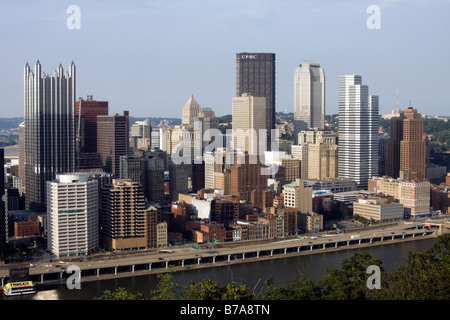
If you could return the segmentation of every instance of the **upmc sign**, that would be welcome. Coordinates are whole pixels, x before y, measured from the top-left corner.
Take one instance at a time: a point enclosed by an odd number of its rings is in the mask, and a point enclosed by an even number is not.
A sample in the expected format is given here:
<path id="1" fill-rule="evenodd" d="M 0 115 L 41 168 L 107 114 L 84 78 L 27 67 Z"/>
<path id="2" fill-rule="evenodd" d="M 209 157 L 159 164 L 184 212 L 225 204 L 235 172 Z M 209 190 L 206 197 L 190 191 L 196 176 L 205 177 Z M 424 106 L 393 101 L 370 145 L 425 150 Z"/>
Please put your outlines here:
<path id="1" fill-rule="evenodd" d="M 258 55 L 241 55 L 241 58 L 244 59 L 257 59 L 258 57 Z"/>

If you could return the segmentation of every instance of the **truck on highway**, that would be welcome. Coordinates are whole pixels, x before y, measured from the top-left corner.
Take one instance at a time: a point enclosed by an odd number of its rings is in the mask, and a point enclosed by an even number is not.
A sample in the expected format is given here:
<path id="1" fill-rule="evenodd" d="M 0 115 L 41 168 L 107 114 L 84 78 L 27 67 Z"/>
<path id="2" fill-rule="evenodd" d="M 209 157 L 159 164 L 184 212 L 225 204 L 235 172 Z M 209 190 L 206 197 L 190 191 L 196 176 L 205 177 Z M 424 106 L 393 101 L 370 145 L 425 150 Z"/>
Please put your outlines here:
<path id="1" fill-rule="evenodd" d="M 360 235 L 351 235 L 351 239 L 356 239 L 360 238 Z"/>

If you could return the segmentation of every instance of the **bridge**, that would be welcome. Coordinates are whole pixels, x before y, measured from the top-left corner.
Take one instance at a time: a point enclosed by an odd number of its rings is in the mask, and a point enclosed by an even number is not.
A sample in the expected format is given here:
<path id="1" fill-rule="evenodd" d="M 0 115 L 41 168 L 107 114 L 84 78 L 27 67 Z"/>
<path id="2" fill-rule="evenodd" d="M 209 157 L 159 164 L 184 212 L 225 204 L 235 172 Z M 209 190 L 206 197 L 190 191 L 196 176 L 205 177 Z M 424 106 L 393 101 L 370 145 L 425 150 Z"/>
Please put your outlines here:
<path id="1" fill-rule="evenodd" d="M 375 233 L 373 229 L 357 235 L 348 234 L 312 237 L 307 237 L 241 246 L 235 245 L 219 248 L 193 250 L 189 248 L 179 248 L 170 253 L 163 253 L 138 256 L 129 255 L 129 257 L 92 261 L 74 262 L 73 264 L 79 267 L 82 281 L 92 281 L 137 275 L 166 272 L 172 265 L 176 271 L 198 268 L 217 267 L 236 263 L 253 262 L 262 260 L 337 250 L 348 249 L 354 249 L 383 244 L 416 239 L 432 235 L 436 233 L 434 229 L 414 228 L 410 229 L 394 228 L 390 231 L 382 230 Z M 47 284 L 64 283 L 74 272 L 66 272 L 70 262 L 58 261 L 60 262 L 45 262 L 34 265 L 29 270 L 30 280 L 43 285 Z M 3 286 L 9 280 L 9 270 L 0 270 L 1 285 Z"/>

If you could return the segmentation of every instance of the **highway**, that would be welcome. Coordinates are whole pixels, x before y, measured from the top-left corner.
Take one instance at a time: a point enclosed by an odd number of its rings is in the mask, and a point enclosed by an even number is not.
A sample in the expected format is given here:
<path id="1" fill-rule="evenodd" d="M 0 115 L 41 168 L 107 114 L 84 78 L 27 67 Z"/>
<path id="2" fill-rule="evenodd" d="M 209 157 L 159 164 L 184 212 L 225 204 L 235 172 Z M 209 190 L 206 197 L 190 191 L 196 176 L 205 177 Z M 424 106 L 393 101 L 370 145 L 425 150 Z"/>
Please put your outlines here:
<path id="1" fill-rule="evenodd" d="M 417 229 L 417 225 L 426 223 L 426 219 L 411 222 L 406 221 L 383 228 L 364 228 L 350 233 L 334 235 L 321 232 L 311 236 L 299 236 L 295 238 L 266 241 L 256 241 L 249 243 L 240 242 L 230 243 L 219 247 L 209 248 L 201 248 L 197 250 L 184 246 L 170 248 L 173 253 L 140 252 L 136 254 L 131 254 L 118 258 L 111 258 L 105 257 L 87 261 L 72 261 L 62 259 L 53 261 L 43 261 L 30 264 L 30 276 L 39 276 L 42 281 L 51 275 L 55 278 L 62 279 L 68 276 L 66 270 L 69 265 L 75 265 L 79 267 L 82 275 L 97 277 L 101 275 L 116 275 L 120 273 L 131 273 L 139 271 L 144 271 L 148 272 L 157 269 L 162 272 L 170 265 L 175 265 L 178 269 L 190 268 L 218 264 L 252 261 L 256 258 L 271 258 L 276 255 L 308 253 L 324 249 L 336 249 L 340 247 L 355 248 L 355 245 L 371 245 L 373 240 L 378 242 L 391 241 L 408 237 L 423 235 L 426 229 Z M 1 268 L 0 273 L 0 278 L 4 279 L 9 276 L 9 268 Z M 446 223 L 448 219 L 432 219 L 432 223 Z"/>

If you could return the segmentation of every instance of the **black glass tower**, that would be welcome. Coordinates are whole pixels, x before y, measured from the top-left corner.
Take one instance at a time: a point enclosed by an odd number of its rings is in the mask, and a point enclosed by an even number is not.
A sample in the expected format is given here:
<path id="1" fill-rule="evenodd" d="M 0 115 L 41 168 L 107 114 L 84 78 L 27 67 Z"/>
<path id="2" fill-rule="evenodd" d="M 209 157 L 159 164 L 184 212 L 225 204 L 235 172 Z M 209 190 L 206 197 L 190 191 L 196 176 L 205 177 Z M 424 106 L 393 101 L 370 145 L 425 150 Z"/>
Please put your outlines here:
<path id="1" fill-rule="evenodd" d="M 267 141 L 268 150 L 271 150 L 270 145 L 271 129 L 275 129 L 275 53 L 236 53 L 236 93 L 237 97 L 241 96 L 243 93 L 247 93 L 253 96 L 266 98 L 266 129 L 268 130 Z"/>

